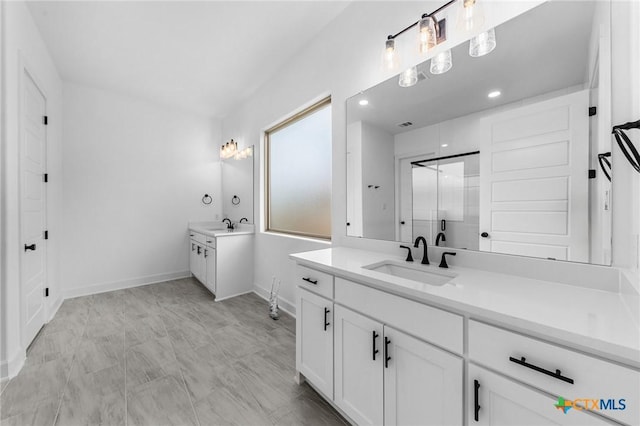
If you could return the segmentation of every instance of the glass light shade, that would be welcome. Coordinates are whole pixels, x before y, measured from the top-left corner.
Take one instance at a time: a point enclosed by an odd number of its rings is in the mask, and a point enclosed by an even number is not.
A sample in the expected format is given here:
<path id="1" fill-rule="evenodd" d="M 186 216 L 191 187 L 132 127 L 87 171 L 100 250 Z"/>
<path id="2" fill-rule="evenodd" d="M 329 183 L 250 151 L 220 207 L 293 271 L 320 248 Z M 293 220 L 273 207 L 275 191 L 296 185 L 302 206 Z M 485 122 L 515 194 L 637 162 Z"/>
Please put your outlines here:
<path id="1" fill-rule="evenodd" d="M 419 30 L 419 41 L 419 51 L 421 54 L 425 54 L 431 49 L 437 45 L 437 40 L 436 23 L 434 18 L 430 16 L 421 19 L 418 26 Z"/>
<path id="2" fill-rule="evenodd" d="M 411 87 L 417 83 L 418 79 L 417 67 L 411 67 L 400 74 L 399 81 L 399 85 L 402 87 Z"/>
<path id="3" fill-rule="evenodd" d="M 237 142 L 234 142 L 232 138 L 232 140 L 221 146 L 220 154 L 220 158 L 225 159 L 227 159 L 233 157 L 237 151 Z"/>
<path id="4" fill-rule="evenodd" d="M 483 25 L 485 18 L 481 0 L 463 0 L 458 10 L 457 19 L 457 26 L 459 31 L 468 32 Z"/>
<path id="5" fill-rule="evenodd" d="M 469 55 L 473 57 L 478 57 L 483 56 L 489 53 L 495 49 L 496 45 L 496 40 L 495 31 L 493 28 L 474 37 L 470 40 L 469 49 Z"/>
<path id="6" fill-rule="evenodd" d="M 400 59 L 396 48 L 394 39 L 388 39 L 385 43 L 385 49 L 383 53 L 383 68 L 390 71 L 397 70 L 400 64 Z"/>
<path id="7" fill-rule="evenodd" d="M 430 72 L 435 75 L 444 73 L 451 69 L 452 65 L 452 57 L 451 50 L 447 50 L 437 54 L 434 58 L 431 59 Z"/>

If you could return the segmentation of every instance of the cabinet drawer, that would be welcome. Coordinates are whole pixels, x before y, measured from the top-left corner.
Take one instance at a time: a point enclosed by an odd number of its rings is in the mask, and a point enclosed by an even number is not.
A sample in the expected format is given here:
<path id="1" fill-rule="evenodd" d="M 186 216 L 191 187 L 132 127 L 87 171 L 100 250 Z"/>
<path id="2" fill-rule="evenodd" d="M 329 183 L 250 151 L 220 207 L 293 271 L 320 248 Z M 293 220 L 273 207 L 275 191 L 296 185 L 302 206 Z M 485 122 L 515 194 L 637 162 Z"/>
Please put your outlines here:
<path id="1" fill-rule="evenodd" d="M 326 297 L 332 299 L 333 297 L 333 276 L 329 274 L 321 272 L 299 265 L 296 268 L 296 284 L 303 288 L 305 288 L 312 292 Z"/>
<path id="2" fill-rule="evenodd" d="M 376 289 L 340 278 L 335 278 L 335 301 L 371 317 L 383 323 L 451 351 L 459 354 L 463 353 L 463 316 L 454 314 L 397 296 L 380 291 Z"/>
<path id="3" fill-rule="evenodd" d="M 203 245 L 205 244 L 205 237 L 204 235 L 190 230 L 189 233 L 191 240 L 195 240 L 194 241 Z"/>
<path id="4" fill-rule="evenodd" d="M 469 359 L 473 361 L 567 400 L 585 399 L 596 400 L 615 400 L 615 408 L 621 408 L 619 400 L 624 399 L 625 409 L 602 409 L 598 406 L 594 411 L 600 414 L 628 424 L 640 424 L 640 373 L 636 370 L 602 360 L 516 333 L 475 321 L 469 320 Z"/>
<path id="5" fill-rule="evenodd" d="M 205 235 L 203 235 L 205 245 L 211 248 L 215 248 L 216 246 L 216 238 L 211 236 Z"/>

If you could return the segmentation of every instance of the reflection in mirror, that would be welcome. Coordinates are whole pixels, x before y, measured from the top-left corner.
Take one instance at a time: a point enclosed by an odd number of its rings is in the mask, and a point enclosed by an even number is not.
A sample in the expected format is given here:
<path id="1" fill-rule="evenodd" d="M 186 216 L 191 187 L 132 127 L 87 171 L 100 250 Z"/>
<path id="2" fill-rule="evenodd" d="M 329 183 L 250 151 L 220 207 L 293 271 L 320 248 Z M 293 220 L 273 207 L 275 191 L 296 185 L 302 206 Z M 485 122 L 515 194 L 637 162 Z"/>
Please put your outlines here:
<path id="1" fill-rule="evenodd" d="M 611 235 L 610 182 L 599 170 L 591 180 L 599 154 L 610 152 L 610 106 L 611 86 L 608 73 L 609 59 L 608 1 L 561 2 L 551 1 L 540 5 L 495 28 L 497 47 L 488 56 L 470 57 L 468 42 L 452 48 L 454 67 L 445 74 L 431 75 L 428 61 L 418 66 L 418 83 L 411 87 L 400 87 L 396 76 L 347 100 L 347 236 L 411 242 L 421 235 L 432 245 L 610 265 Z M 589 106 L 598 106 L 598 115 L 590 117 Z"/>
<path id="2" fill-rule="evenodd" d="M 253 194 L 254 172 L 253 145 L 232 157 L 221 161 L 222 177 L 223 217 L 227 217 L 234 222 L 239 222 L 242 218 L 246 218 L 249 223 L 254 223 L 253 214 Z"/>

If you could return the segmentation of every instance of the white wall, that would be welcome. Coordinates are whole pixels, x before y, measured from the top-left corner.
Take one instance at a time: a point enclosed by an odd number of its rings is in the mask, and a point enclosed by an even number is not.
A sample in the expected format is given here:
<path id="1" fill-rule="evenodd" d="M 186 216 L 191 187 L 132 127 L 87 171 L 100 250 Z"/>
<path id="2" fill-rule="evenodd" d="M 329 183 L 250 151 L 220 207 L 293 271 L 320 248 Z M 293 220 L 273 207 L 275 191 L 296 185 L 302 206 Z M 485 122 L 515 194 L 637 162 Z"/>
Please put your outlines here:
<path id="1" fill-rule="evenodd" d="M 47 128 L 47 170 L 50 175 L 50 180 L 47 186 L 47 223 L 51 238 L 48 242 L 47 273 L 47 285 L 50 289 L 50 297 L 45 301 L 46 316 L 52 315 L 60 302 L 60 284 L 58 267 L 58 255 L 61 231 L 60 219 L 61 201 L 61 163 L 62 83 L 52 60 L 24 2 L 2 2 L 2 69 L 2 115 L 1 190 L 2 194 L 1 219 L 1 251 L 0 344 L 0 378 L 16 374 L 24 361 L 26 342 L 21 342 L 20 283 L 20 267 L 19 176 L 20 96 L 25 67 L 45 94 L 47 112 L 50 124 Z"/>
<path id="2" fill-rule="evenodd" d="M 187 225 L 189 221 L 220 220 L 221 200 L 219 153 L 220 137 L 219 123 L 207 118 L 106 91 L 64 83 L 63 202 L 63 237 L 61 255 L 61 275 L 65 297 L 74 296 L 186 276 L 189 270 Z M 200 200 L 205 193 L 212 195 L 214 202 L 207 207 Z"/>
<path id="3" fill-rule="evenodd" d="M 333 155 L 332 184 L 332 244 L 397 250 L 397 243 L 386 242 L 346 237 L 346 141 L 345 102 L 347 98 L 390 77 L 391 73 L 384 73 L 381 69 L 380 57 L 386 36 L 405 27 L 423 13 L 438 8 L 443 3 L 439 1 L 409 2 L 354 2 L 297 55 L 278 75 L 269 81 L 248 100 L 223 119 L 223 140 L 232 139 L 256 146 L 256 164 L 261 167 L 255 178 L 256 192 L 255 214 L 258 232 L 256 236 L 255 284 L 259 292 L 268 292 L 272 275 L 282 278 L 281 295 L 287 308 L 292 308 L 286 302 L 294 303 L 293 262 L 288 260 L 289 253 L 325 248 L 327 243 L 263 233 L 262 213 L 264 204 L 263 184 L 262 132 L 274 124 L 329 94 L 332 98 Z M 496 25 L 540 2 L 536 1 L 503 2 L 496 6 L 487 6 L 487 25 Z M 447 44 L 439 46 L 441 51 L 461 41 L 461 36 L 451 32 Z M 403 66 L 408 67 L 425 60 L 405 53 Z M 406 43 L 414 34 L 410 34 L 397 39 Z"/>
<path id="4" fill-rule="evenodd" d="M 640 48 L 640 31 L 638 27 L 640 20 L 640 4 L 636 1 L 613 1 L 611 10 L 612 34 L 612 120 L 614 125 L 640 119 Z M 640 175 L 634 171 L 621 152 L 614 139 L 612 137 L 612 162 L 614 170 L 612 178 L 613 238 L 613 265 L 638 271 L 640 262 L 639 238 L 640 230 Z M 636 147 L 640 146 L 640 130 L 630 130 L 628 134 Z"/>

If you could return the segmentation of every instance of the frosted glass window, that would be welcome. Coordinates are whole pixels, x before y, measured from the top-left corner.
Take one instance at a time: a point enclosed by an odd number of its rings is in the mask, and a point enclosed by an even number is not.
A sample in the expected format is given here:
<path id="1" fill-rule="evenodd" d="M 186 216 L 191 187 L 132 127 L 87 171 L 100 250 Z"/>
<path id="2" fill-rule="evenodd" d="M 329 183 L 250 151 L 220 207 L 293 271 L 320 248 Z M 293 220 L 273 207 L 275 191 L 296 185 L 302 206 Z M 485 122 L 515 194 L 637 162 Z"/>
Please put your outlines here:
<path id="1" fill-rule="evenodd" d="M 267 168 L 268 172 L 267 203 L 267 230 L 292 234 L 330 239 L 331 233 L 331 108 L 329 98 L 288 121 L 267 132 Z"/>

